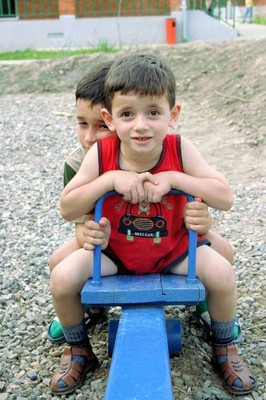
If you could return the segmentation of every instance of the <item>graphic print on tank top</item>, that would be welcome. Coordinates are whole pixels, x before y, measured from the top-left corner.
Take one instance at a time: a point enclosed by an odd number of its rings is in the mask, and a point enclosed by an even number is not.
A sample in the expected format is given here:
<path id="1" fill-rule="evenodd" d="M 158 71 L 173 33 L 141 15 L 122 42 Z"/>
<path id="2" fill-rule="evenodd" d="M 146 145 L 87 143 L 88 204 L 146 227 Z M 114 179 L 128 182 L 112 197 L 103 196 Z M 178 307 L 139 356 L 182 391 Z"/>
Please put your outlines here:
<path id="1" fill-rule="evenodd" d="M 127 236 L 127 240 L 132 241 L 134 240 L 134 237 L 143 238 L 153 238 L 154 243 L 161 243 L 161 237 L 168 236 L 167 223 L 166 219 L 163 216 L 161 203 L 151 203 L 144 201 L 142 203 L 136 204 L 126 203 L 125 212 L 120 218 L 118 232 Z"/>

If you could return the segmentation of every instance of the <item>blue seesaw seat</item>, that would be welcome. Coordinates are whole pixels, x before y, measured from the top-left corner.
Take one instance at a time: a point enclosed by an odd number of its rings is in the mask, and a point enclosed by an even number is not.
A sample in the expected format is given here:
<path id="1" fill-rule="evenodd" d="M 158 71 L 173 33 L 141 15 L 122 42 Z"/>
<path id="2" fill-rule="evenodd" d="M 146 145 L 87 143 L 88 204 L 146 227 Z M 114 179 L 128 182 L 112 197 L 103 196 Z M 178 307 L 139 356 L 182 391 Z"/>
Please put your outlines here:
<path id="1" fill-rule="evenodd" d="M 113 353 L 104 400 L 170 400 L 174 399 L 171 379 L 170 362 L 169 355 L 181 351 L 181 322 L 177 320 L 165 320 L 164 311 L 164 306 L 173 305 L 196 305 L 205 298 L 205 290 L 203 285 L 195 275 L 196 251 L 196 232 L 189 231 L 189 267 L 187 276 L 154 274 L 144 275 L 118 275 L 101 278 L 100 271 L 101 248 L 97 246 L 94 253 L 94 264 L 93 277 L 87 281 L 82 290 L 81 295 L 82 303 L 91 306 L 122 306 L 120 321 L 116 323 L 111 321 L 109 327 L 109 342 L 111 334 L 115 343 L 109 343 L 109 353 Z M 95 221 L 99 221 L 102 215 L 102 208 L 104 200 L 108 197 L 117 194 L 116 192 L 109 192 L 99 199 L 95 208 Z M 185 193 L 174 190 L 170 194 L 185 195 L 189 201 L 193 201 L 193 197 Z"/>

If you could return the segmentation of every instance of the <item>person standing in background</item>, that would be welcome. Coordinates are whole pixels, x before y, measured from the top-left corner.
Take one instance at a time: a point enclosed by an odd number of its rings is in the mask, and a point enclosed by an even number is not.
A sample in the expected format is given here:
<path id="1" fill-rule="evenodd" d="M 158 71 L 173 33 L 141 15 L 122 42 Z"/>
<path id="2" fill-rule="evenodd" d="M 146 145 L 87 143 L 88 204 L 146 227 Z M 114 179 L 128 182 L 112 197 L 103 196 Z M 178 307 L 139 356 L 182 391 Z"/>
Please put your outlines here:
<path id="1" fill-rule="evenodd" d="M 252 23 L 253 18 L 253 14 L 254 0 L 245 0 L 245 9 L 244 14 L 242 19 L 242 23 L 245 23 L 247 18 L 249 18 L 249 23 Z"/>

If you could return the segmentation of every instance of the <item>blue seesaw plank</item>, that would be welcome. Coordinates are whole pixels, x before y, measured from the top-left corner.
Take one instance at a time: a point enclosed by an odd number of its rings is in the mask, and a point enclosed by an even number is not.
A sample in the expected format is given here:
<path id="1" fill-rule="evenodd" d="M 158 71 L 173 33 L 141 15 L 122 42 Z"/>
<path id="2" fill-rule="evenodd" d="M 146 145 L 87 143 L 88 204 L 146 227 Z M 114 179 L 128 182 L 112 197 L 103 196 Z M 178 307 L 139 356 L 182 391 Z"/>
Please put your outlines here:
<path id="1" fill-rule="evenodd" d="M 205 290 L 204 286 L 201 281 L 197 278 L 191 282 L 187 279 L 187 276 L 170 274 L 168 275 L 161 275 L 162 289 L 164 297 L 164 302 L 168 304 L 185 305 L 189 305 L 196 304 L 201 301 L 205 300 Z"/>
<path id="2" fill-rule="evenodd" d="M 83 304 L 94 305 L 104 305 L 109 306 L 116 305 L 120 306 L 134 304 L 152 303 L 155 304 L 188 304 L 186 305 L 195 304 L 205 299 L 205 290 L 203 284 L 197 279 L 193 280 L 193 284 L 188 281 L 186 276 L 178 275 L 169 275 L 151 274 L 149 275 L 118 275 L 106 277 L 102 277 L 100 286 L 93 286 L 92 280 L 88 280 L 84 286 L 81 293 L 81 300 Z"/>
<path id="3" fill-rule="evenodd" d="M 149 275 L 117 275 L 105 277 L 102 277 L 100 286 L 94 286 L 91 279 L 87 281 L 82 290 L 81 295 L 81 299 L 82 303 L 92 305 L 122 305 L 142 303 L 162 303 L 164 299 L 162 295 L 162 290 L 160 274 L 153 274 Z"/>
<path id="4" fill-rule="evenodd" d="M 118 328 L 106 390 L 104 400 L 172 400 L 173 396 L 170 367 L 169 355 L 164 314 L 163 308 L 159 307 L 142 306 L 131 308 L 127 307 L 123 308 Z"/>

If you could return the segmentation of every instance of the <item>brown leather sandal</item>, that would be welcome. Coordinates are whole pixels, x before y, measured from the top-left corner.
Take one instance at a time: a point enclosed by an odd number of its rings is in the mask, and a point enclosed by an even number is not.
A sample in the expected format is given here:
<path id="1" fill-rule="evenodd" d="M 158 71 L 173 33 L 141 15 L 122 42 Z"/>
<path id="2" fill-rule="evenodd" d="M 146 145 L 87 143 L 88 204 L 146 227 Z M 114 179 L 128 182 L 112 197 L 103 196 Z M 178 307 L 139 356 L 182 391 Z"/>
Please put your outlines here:
<path id="1" fill-rule="evenodd" d="M 228 391 L 236 395 L 241 395 L 249 393 L 254 389 L 256 385 L 254 377 L 241 358 L 237 353 L 237 349 L 236 345 L 232 345 L 224 347 L 213 347 L 213 359 L 215 366 L 220 375 L 223 380 L 226 387 Z M 242 383 L 242 387 L 238 387 L 234 385 L 235 381 L 239 379 Z M 219 363 L 218 358 L 223 357 L 225 360 Z"/>
<path id="2" fill-rule="evenodd" d="M 66 394 L 71 393 L 81 386 L 84 380 L 86 373 L 93 371 L 100 365 L 96 356 L 93 352 L 90 346 L 85 347 L 66 347 L 62 356 L 59 367 L 52 378 L 50 386 L 51 390 L 55 393 L 62 394 Z M 76 361 L 72 356 L 84 357 L 84 363 Z M 61 388 L 58 384 L 61 379 L 66 386 Z"/>

